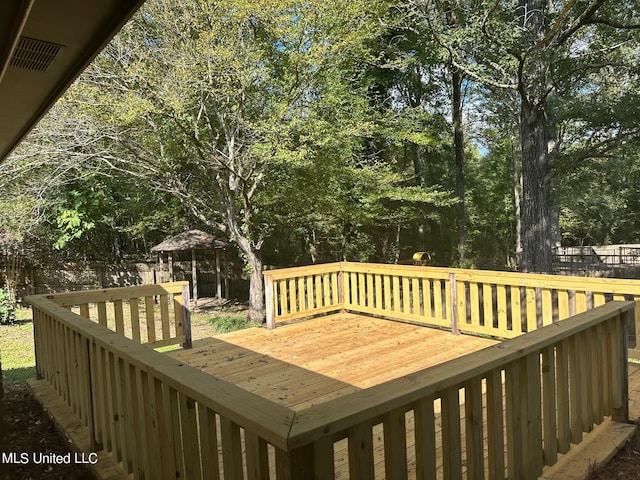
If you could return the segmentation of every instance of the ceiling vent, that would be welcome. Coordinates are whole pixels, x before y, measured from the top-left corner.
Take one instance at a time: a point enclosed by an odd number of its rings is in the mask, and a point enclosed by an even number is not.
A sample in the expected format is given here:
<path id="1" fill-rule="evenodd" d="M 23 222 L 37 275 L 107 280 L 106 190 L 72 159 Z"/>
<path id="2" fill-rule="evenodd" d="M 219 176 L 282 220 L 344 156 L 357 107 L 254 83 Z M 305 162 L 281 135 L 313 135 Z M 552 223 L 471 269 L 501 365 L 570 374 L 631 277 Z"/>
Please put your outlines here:
<path id="1" fill-rule="evenodd" d="M 10 66 L 40 72 L 46 72 L 62 47 L 61 45 L 26 37 L 20 37 L 18 44 L 15 49 L 10 62 Z"/>

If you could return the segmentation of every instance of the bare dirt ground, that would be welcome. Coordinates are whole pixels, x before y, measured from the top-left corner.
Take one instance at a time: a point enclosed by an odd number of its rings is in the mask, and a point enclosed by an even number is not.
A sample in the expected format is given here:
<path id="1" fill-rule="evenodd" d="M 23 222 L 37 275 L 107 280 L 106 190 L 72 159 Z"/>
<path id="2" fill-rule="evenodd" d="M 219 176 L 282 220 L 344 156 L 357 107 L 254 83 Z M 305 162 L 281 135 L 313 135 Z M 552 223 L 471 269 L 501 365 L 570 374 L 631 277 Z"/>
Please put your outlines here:
<path id="1" fill-rule="evenodd" d="M 607 464 L 601 468 L 591 473 L 587 480 L 635 480 L 640 479 L 640 427 L 624 448 Z"/>
<path id="2" fill-rule="evenodd" d="M 53 422 L 44 411 L 41 406 L 32 396 L 24 383 L 11 383 L 4 383 L 5 421 L 5 453 L 27 454 L 30 461 L 23 464 L 19 463 L 10 463 L 3 465 L 7 470 L 8 480 L 89 480 L 93 478 L 88 469 L 84 466 L 73 463 L 68 465 L 62 464 L 37 463 L 31 460 L 34 453 L 52 453 L 63 455 L 70 452 L 66 439 L 56 429 Z"/>

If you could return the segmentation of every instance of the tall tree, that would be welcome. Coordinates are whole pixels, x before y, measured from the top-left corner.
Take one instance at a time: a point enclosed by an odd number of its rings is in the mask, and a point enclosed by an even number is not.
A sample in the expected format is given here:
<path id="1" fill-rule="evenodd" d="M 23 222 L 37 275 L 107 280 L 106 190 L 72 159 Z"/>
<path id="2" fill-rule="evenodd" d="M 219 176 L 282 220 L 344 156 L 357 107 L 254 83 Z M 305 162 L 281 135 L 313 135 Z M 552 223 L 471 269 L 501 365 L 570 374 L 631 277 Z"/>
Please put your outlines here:
<path id="1" fill-rule="evenodd" d="M 105 126 L 100 132 L 109 136 L 104 140 L 118 150 L 101 158 L 112 166 L 143 178 L 156 188 L 173 194 L 200 220 L 211 227 L 227 233 L 242 251 L 250 270 L 250 317 L 255 321 L 263 316 L 262 246 L 270 227 L 262 222 L 256 199 L 270 166 L 281 161 L 303 161 L 308 152 L 300 138 L 300 125 L 314 116 L 315 109 L 326 107 L 328 95 L 335 108 L 352 114 L 350 135 L 361 134 L 357 96 L 330 96 L 337 90 L 345 92 L 351 79 L 340 73 L 356 62 L 366 61 L 365 39 L 377 34 L 379 16 L 384 12 L 380 2 L 349 1 L 325 2 L 301 2 L 289 0 L 193 2 L 155 0 L 148 3 L 134 20 L 110 46 L 89 71 L 75 93 L 78 104 Z M 309 132 L 318 139 L 340 143 L 340 137 L 329 140 L 321 131 Z"/>
<path id="2" fill-rule="evenodd" d="M 431 30 L 441 43 L 449 47 L 454 65 L 462 69 L 469 78 L 495 91 L 511 90 L 517 93 L 520 107 L 519 116 L 520 152 L 522 156 L 522 225 L 523 245 L 522 268 L 526 271 L 547 272 L 551 270 L 552 244 L 558 236 L 558 217 L 553 198 L 557 169 L 567 163 L 567 154 L 574 145 L 570 138 L 560 136 L 557 110 L 563 102 L 575 97 L 606 98 L 601 91 L 612 86 L 599 73 L 614 65 L 625 76 L 637 76 L 637 63 L 634 59 L 639 45 L 638 30 L 639 26 L 638 12 L 625 0 L 610 1 L 598 0 L 583 1 L 571 0 L 564 5 L 538 0 L 491 2 L 481 1 L 459 2 L 454 5 L 465 12 L 461 27 L 452 32 L 437 8 L 425 9 L 422 2 L 414 2 L 415 11 L 431 26 Z M 581 138 L 608 136 L 612 137 L 609 142 L 595 141 L 586 146 L 585 156 L 598 156 L 626 139 L 638 139 L 638 131 L 629 124 L 623 125 L 616 119 L 608 123 L 582 123 Z M 571 123 L 575 118 L 566 117 L 563 121 Z M 575 127 L 581 122 L 573 121 Z"/>

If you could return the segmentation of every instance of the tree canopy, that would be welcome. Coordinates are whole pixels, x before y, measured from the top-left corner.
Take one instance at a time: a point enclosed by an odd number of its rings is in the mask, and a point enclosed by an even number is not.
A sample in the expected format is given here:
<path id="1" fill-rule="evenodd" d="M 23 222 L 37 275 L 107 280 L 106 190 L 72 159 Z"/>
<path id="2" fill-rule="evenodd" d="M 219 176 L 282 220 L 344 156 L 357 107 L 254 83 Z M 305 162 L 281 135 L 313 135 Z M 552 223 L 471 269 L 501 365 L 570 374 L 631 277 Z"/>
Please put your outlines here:
<path id="1" fill-rule="evenodd" d="M 520 2 L 347 0 L 320 1 L 270 0 L 253 1 L 149 0 L 0 170 L 4 187 L 0 201 L 0 220 L 5 246 L 36 262 L 41 257 L 115 260 L 147 251 L 150 244 L 185 227 L 209 228 L 236 243 L 251 277 L 251 316 L 262 316 L 262 264 L 282 266 L 343 259 L 394 262 L 410 258 L 414 251 L 430 251 L 437 264 L 512 268 L 522 254 L 520 266 L 529 271 L 549 271 L 552 246 L 557 242 L 568 244 L 635 241 L 638 235 L 632 209 L 640 200 L 635 177 L 638 139 L 640 15 L 624 0 L 572 0 L 565 4 L 526 0 Z"/>

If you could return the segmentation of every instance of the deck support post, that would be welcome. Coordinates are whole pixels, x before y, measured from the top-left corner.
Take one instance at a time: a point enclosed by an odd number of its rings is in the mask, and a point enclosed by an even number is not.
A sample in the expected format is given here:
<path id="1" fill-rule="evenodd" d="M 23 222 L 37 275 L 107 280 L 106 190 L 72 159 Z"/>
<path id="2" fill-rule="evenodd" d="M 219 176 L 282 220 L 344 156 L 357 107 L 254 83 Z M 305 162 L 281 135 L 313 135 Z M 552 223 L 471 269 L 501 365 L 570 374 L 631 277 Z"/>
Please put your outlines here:
<path id="1" fill-rule="evenodd" d="M 273 279 L 268 275 L 264 275 L 265 287 L 265 301 L 266 325 L 269 330 L 275 328 L 275 309 L 274 300 L 273 283 Z"/>
<path id="2" fill-rule="evenodd" d="M 612 358 L 618 367 L 614 369 L 614 374 L 619 376 L 618 382 L 614 381 L 614 385 L 619 382 L 619 386 L 621 390 L 619 399 L 621 400 L 620 405 L 613 405 L 612 420 L 623 423 L 628 423 L 629 419 L 628 362 L 627 352 L 628 350 L 628 324 L 636 318 L 635 309 L 638 309 L 637 304 L 633 309 L 622 314 L 616 321 L 617 325 L 616 332 L 619 336 L 614 340 L 618 343 L 618 347 L 613 354 L 618 358 Z M 614 398 L 618 394 L 614 391 Z"/>
<path id="3" fill-rule="evenodd" d="M 344 310 L 345 309 L 344 288 L 344 273 L 341 268 L 337 274 L 338 296 L 338 302 L 340 307 Z"/>
<path id="4" fill-rule="evenodd" d="M 449 313 L 451 317 L 450 319 L 451 325 L 451 330 L 452 334 L 459 335 L 460 333 L 458 326 L 459 318 L 458 319 L 457 290 L 456 277 L 454 273 L 449 273 L 450 288 L 451 310 Z"/>
<path id="5" fill-rule="evenodd" d="M 640 352 L 640 299 L 634 298 L 635 302 L 634 315 L 629 318 L 634 318 L 634 334 L 635 342 L 634 349 L 637 350 L 633 353 L 635 354 Z M 630 325 L 627 325 L 627 328 L 630 328 Z"/>
<path id="6" fill-rule="evenodd" d="M 191 326 L 190 303 L 190 299 L 189 284 L 182 286 L 182 313 L 183 331 L 185 339 L 183 344 L 183 348 L 188 349 L 192 348 L 192 330 Z"/>
<path id="7" fill-rule="evenodd" d="M 276 449 L 276 472 L 278 480 L 306 480 L 316 478 L 314 466 L 314 451 L 313 444 L 309 444 L 293 450 L 287 451 Z"/>

